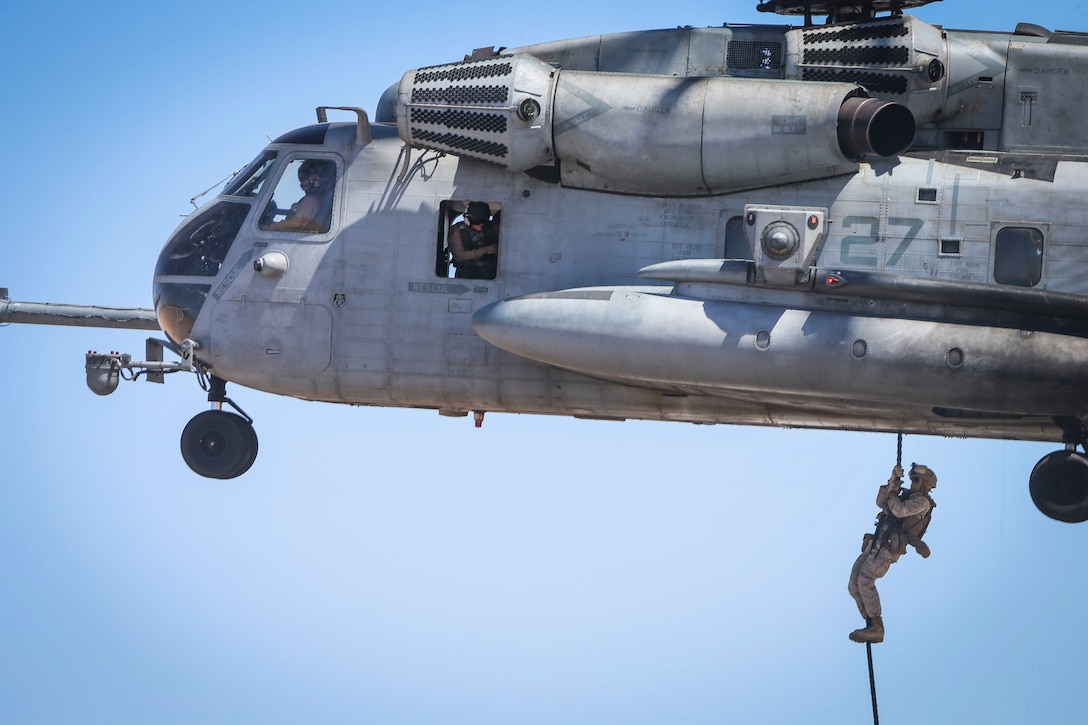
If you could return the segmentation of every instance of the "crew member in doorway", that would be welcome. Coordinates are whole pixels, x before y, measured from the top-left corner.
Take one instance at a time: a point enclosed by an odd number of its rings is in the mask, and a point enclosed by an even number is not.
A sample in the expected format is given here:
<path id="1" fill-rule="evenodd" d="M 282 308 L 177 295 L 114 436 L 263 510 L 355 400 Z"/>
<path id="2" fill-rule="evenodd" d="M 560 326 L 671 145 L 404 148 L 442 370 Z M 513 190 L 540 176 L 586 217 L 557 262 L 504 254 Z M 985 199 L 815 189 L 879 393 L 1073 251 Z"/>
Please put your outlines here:
<path id="1" fill-rule="evenodd" d="M 448 246 L 458 278 L 487 279 L 494 279 L 496 275 L 498 244 L 498 235 L 491 218 L 489 205 L 483 202 L 470 202 L 467 206 L 463 220 L 451 228 L 448 238 Z"/>
<path id="2" fill-rule="evenodd" d="M 937 477 L 931 469 L 921 464 L 913 464 L 910 473 L 911 485 L 909 489 L 902 489 L 903 468 L 896 465 L 887 483 L 879 488 L 875 504 L 882 509 L 877 518 L 875 533 L 864 536 L 861 554 L 853 565 L 849 582 L 849 591 L 867 625 L 850 633 L 849 638 L 854 642 L 877 643 L 884 641 L 884 631 L 880 599 L 874 583 L 904 554 L 909 543 L 924 559 L 930 555 L 930 549 L 922 540 L 936 505 L 929 492 L 936 487 Z"/>

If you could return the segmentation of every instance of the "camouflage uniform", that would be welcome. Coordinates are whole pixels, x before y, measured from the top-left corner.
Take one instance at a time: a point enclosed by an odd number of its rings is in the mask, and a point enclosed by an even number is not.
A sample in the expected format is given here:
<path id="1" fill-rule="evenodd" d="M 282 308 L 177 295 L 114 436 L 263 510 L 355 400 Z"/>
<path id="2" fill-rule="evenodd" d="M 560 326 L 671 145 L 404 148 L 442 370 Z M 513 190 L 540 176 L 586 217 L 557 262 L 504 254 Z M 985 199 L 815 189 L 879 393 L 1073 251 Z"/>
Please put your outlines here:
<path id="1" fill-rule="evenodd" d="M 862 642 L 879 642 L 883 640 L 883 627 L 881 605 L 875 582 L 886 574 L 890 567 L 905 552 L 908 543 L 913 544 L 923 557 L 929 556 L 929 548 L 920 540 L 935 504 L 927 492 L 936 485 L 936 476 L 926 467 L 917 465 L 910 471 L 915 482 L 910 491 L 900 490 L 896 496 L 892 488 L 900 483 L 897 474 L 901 475 L 901 469 L 897 469 L 887 484 L 879 489 L 876 503 L 885 513 L 875 534 L 866 534 L 861 555 L 856 560 L 851 570 L 848 589 L 868 626 L 851 634 L 851 640 Z"/>

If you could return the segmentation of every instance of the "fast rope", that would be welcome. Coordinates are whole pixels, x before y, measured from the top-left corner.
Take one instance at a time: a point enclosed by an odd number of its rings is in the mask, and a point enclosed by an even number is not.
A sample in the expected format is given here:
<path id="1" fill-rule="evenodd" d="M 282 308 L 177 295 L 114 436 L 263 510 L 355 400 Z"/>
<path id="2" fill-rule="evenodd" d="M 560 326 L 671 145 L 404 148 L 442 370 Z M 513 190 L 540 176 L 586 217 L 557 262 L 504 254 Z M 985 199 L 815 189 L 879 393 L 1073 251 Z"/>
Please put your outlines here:
<path id="1" fill-rule="evenodd" d="M 870 642 L 866 642 L 866 648 L 869 672 L 869 679 L 872 703 L 873 713 L 874 725 L 879 725 L 879 720 L 877 704 L 875 682 L 871 644 Z"/>
<path id="2" fill-rule="evenodd" d="M 872 655 L 872 648 L 870 642 L 866 642 L 866 648 L 872 706 L 873 713 L 874 725 L 879 725 L 879 720 L 874 669 Z M 902 468 L 902 457 L 903 435 L 900 431 L 897 436 L 897 466 Z"/>

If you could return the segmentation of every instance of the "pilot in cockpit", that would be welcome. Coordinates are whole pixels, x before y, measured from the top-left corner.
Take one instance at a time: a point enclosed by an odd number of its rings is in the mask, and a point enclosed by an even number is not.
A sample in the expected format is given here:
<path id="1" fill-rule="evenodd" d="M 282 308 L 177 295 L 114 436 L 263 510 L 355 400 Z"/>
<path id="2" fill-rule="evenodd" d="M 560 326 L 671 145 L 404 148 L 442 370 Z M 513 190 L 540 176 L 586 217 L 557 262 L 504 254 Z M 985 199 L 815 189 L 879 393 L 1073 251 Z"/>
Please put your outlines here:
<path id="1" fill-rule="evenodd" d="M 262 223 L 261 228 L 266 230 L 312 232 L 320 233 L 327 232 L 330 227 L 333 180 L 335 168 L 331 161 L 309 159 L 301 164 L 298 171 L 298 181 L 304 196 L 291 206 L 284 219 Z M 270 209 L 274 214 L 283 210 Z M 273 217 L 266 212 L 267 217 Z"/>

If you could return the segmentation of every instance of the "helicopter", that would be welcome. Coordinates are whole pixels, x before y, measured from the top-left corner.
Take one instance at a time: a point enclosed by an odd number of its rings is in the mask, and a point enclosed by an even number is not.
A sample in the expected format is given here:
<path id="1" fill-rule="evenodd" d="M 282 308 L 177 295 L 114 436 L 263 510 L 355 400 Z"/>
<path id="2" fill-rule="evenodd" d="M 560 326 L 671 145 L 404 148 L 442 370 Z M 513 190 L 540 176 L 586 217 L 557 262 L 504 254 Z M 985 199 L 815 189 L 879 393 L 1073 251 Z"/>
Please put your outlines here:
<path id="1" fill-rule="evenodd" d="M 143 355 L 89 353 L 85 362 L 90 389 L 109 395 L 124 377 L 162 382 L 166 373 L 193 372 L 213 405 L 184 426 L 182 457 L 198 475 L 227 480 L 247 472 L 259 452 L 253 421 L 226 392 L 227 384 L 304 399 L 357 405 L 423 408 L 481 423 L 488 412 L 874 431 L 1060 442 L 1064 447 L 1040 460 L 1030 478 L 1031 497 L 1044 514 L 1066 522 L 1088 521 L 1088 469 L 1083 361 L 1088 356 L 1080 240 L 1088 138 L 1072 119 L 1082 100 L 1064 84 L 1088 58 L 1085 35 L 1021 24 L 1012 34 L 946 30 L 904 13 L 932 0 L 762 4 L 758 9 L 802 20 L 795 25 L 746 25 L 633 32 L 473 51 L 458 61 L 410 70 L 380 98 L 375 114 L 347 106 L 317 108 L 317 123 L 281 134 L 175 230 L 163 247 L 154 274 L 154 310 L 0 302 L 0 321 L 162 330 L 167 339 L 150 339 Z M 457 236 L 474 225 L 487 228 L 492 250 L 481 265 L 459 256 Z M 483 224 L 470 225 L 471 208 L 485 209 Z M 329 111 L 355 116 L 329 123 Z"/>

